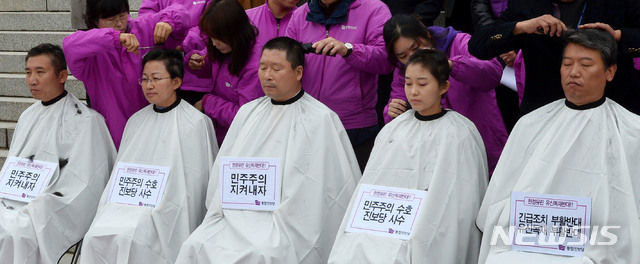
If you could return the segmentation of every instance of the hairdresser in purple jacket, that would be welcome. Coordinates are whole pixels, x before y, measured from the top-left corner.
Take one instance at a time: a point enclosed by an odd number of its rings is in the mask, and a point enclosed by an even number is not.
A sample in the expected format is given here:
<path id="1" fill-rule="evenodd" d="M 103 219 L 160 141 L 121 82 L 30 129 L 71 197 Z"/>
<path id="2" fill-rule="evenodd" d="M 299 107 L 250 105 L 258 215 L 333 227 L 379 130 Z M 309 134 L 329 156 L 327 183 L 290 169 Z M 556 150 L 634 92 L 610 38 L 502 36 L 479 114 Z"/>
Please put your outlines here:
<path id="1" fill-rule="evenodd" d="M 258 28 L 259 33 L 256 40 L 257 45 L 261 48 L 266 42 L 274 38 L 284 36 L 287 28 L 292 16 L 293 11 L 297 9 L 297 4 L 300 0 L 266 0 L 265 4 L 259 6 L 245 11 L 252 24 Z"/>
<path id="2" fill-rule="evenodd" d="M 136 19 L 129 19 L 129 5 L 127 0 L 87 0 L 87 8 L 85 16 L 85 22 L 89 30 L 85 31 L 78 31 L 66 37 L 63 41 L 63 48 L 69 69 L 75 77 L 83 82 L 90 101 L 90 106 L 104 116 L 106 123 L 116 147 L 119 147 L 124 127 L 129 117 L 148 104 L 140 87 L 139 79 L 142 75 L 142 56 L 155 47 L 174 48 L 182 42 L 186 35 L 189 27 L 190 17 L 181 5 L 173 5 L 154 15 Z"/>
<path id="3" fill-rule="evenodd" d="M 378 130 L 375 107 L 377 99 L 377 75 L 391 72 L 393 68 L 387 58 L 382 32 L 384 24 L 391 16 L 388 6 L 378 0 L 311 0 L 293 12 L 286 35 L 303 43 L 312 43 L 317 54 L 308 54 L 305 59 L 307 65 L 302 81 L 304 90 L 338 114 L 345 128 L 353 146 L 361 169 L 363 169 L 372 147 L 375 136 Z"/>

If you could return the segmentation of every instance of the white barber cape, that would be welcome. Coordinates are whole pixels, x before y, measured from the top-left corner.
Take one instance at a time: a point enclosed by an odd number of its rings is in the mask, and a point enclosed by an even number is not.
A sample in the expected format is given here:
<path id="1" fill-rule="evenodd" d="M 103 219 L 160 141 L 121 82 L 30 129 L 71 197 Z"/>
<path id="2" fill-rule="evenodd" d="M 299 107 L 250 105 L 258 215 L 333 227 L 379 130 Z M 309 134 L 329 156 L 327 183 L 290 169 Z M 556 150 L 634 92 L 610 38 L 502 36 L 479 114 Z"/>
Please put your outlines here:
<path id="1" fill-rule="evenodd" d="M 587 109 L 579 110 L 563 99 L 548 104 L 522 117 L 515 126 L 495 170 L 479 213 L 477 224 L 484 232 L 479 263 L 524 263 L 567 264 L 598 263 L 635 264 L 640 263 L 640 222 L 638 211 L 640 204 L 640 132 L 640 116 L 633 114 L 611 100 L 603 98 L 598 102 L 582 107 Z M 509 231 L 510 191 L 592 197 L 591 227 L 620 226 L 620 229 L 610 229 L 609 232 L 617 236 L 617 242 L 613 245 L 587 245 L 583 257 L 572 257 L 514 251 L 499 238 L 496 245 L 490 245 L 494 225 Z M 598 230 L 596 242 L 606 242 L 611 241 Z"/>
<path id="2" fill-rule="evenodd" d="M 107 181 L 116 155 L 116 151 L 102 116 L 87 107 L 73 95 L 67 92 L 44 105 L 41 101 L 36 102 L 22 113 L 15 130 L 8 155 L 59 164 L 46 188 L 28 204 L 1 198 L 0 211 L 0 263 L 30 264 L 35 263 L 56 263 L 69 247 L 81 240 L 90 225 L 97 208 L 101 193 Z"/>
<path id="3" fill-rule="evenodd" d="M 219 158 L 215 162 L 208 191 L 208 213 L 202 224 L 183 245 L 177 263 L 252 263 L 271 264 L 326 263 L 342 217 L 361 174 L 352 148 L 347 135 L 337 115 L 324 105 L 301 90 L 295 97 L 280 105 L 274 105 L 269 97 L 264 96 L 242 106 L 231 125 L 218 156 L 281 158 L 282 171 L 281 204 L 274 212 L 222 209 L 219 191 Z"/>
<path id="4" fill-rule="evenodd" d="M 361 233 L 352 233 L 344 232 L 352 209 L 358 197 L 354 196 L 343 220 L 328 263 L 378 263 L 382 264 L 405 263 L 437 263 L 458 264 L 476 263 L 480 244 L 481 234 L 475 225 L 475 220 L 488 180 L 488 171 L 486 153 L 481 137 L 472 122 L 458 113 L 450 110 L 433 116 L 418 116 L 414 110 L 408 110 L 388 124 L 380 131 L 360 183 L 421 190 L 427 190 L 427 196 L 410 239 L 404 240 Z"/>
<path id="5" fill-rule="evenodd" d="M 84 239 L 80 258 L 82 263 L 151 263 L 155 264 L 174 263 L 182 244 L 193 230 L 200 224 L 206 212 L 205 205 L 206 189 L 209 177 L 209 172 L 218 151 L 214 130 L 210 119 L 185 101 L 179 99 L 172 106 L 159 110 L 152 104 L 137 112 L 128 120 L 116 162 L 121 162 L 171 167 L 163 197 L 155 208 L 112 203 L 107 203 L 107 198 L 115 178 L 113 173 L 103 194 L 97 214 Z"/>

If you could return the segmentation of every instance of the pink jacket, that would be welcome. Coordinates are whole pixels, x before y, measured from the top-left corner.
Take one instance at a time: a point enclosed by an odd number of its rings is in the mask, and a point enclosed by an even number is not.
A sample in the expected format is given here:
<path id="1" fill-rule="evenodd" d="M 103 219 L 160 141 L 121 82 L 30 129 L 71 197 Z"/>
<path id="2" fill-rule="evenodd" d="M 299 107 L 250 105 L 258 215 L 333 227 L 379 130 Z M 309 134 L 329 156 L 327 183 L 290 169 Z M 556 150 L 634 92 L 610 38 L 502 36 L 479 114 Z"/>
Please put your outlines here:
<path id="1" fill-rule="evenodd" d="M 212 0 L 143 0 L 140 5 L 138 13 L 140 18 L 148 15 L 152 15 L 157 13 L 171 5 L 177 3 L 182 5 L 190 15 L 190 19 L 189 28 L 193 27 L 197 27 L 200 17 L 211 1 Z"/>
<path id="2" fill-rule="evenodd" d="M 490 172 L 493 171 L 508 137 L 507 131 L 497 104 L 494 88 L 498 86 L 502 73 L 502 66 L 495 58 L 487 61 L 477 59 L 468 53 L 467 44 L 471 36 L 465 33 L 458 33 L 447 50 L 447 54 L 453 65 L 449 78 L 450 88 L 441 100 L 444 108 L 452 109 L 468 118 L 474 123 L 482 137 L 486 148 Z M 404 73 L 399 68 L 394 71 L 394 77 L 390 99 L 398 98 L 407 101 L 404 89 Z M 388 116 L 388 104 L 383 113 L 386 124 L 393 119 Z"/>
<path id="3" fill-rule="evenodd" d="M 213 78 L 213 87 L 210 94 L 205 95 L 202 100 L 204 111 L 212 120 L 214 125 L 218 144 L 221 145 L 230 125 L 239 109 L 244 104 L 264 95 L 259 79 L 258 74 L 259 62 L 261 54 L 261 50 L 258 45 L 254 45 L 247 64 L 237 76 L 231 74 L 228 67 L 231 59 L 227 58 L 222 64 L 212 63 L 208 60 L 206 66 L 199 71 L 210 71 Z M 186 55 L 190 56 L 195 53 L 202 55 L 206 54 L 206 47 L 204 51 L 193 51 Z M 198 72 L 187 67 L 184 71 Z"/>
<path id="4" fill-rule="evenodd" d="M 257 7 L 246 10 L 246 12 L 252 24 L 258 28 L 259 33 L 257 37 L 257 43 L 258 47 L 262 48 L 266 42 L 274 38 L 284 36 L 288 25 L 293 13 L 297 8 L 295 8 L 282 18 L 278 24 L 278 22 L 271 11 L 268 6 L 268 0 L 264 4 Z"/>
<path id="5" fill-rule="evenodd" d="M 69 69 L 75 77 L 83 82 L 90 99 L 91 107 L 103 115 L 116 147 L 119 147 L 124 127 L 129 117 L 142 108 L 149 104 L 145 98 L 138 80 L 142 75 L 142 56 L 151 49 L 140 49 L 138 55 L 129 52 L 120 44 L 119 37 L 121 32 L 110 28 L 104 28 L 85 31 L 78 31 L 66 37 L 63 41 L 63 48 Z M 174 48 L 181 43 L 187 33 L 189 16 L 180 5 L 174 5 L 155 15 L 139 19 L 129 20 L 127 32 L 136 35 L 141 47 L 154 47 L 154 34 L 155 25 L 159 22 L 168 22 L 174 30 L 162 47 L 169 48 Z"/>
<path id="6" fill-rule="evenodd" d="M 352 53 L 345 58 L 338 55 L 334 57 L 311 54 L 306 55 L 306 65 L 302 83 L 305 91 L 326 105 L 338 114 L 346 129 L 352 129 L 372 126 L 377 124 L 377 117 L 375 109 L 377 97 L 378 74 L 385 74 L 392 71 L 393 67 L 388 61 L 382 34 L 383 25 L 391 16 L 388 7 L 379 0 L 356 0 L 349 6 L 347 22 L 331 25 L 327 29 L 324 24 L 310 22 L 305 20 L 309 11 L 308 2 L 294 12 L 288 27 L 286 35 L 303 43 L 316 42 L 330 36 L 342 42 L 350 42 L 354 47 Z"/>

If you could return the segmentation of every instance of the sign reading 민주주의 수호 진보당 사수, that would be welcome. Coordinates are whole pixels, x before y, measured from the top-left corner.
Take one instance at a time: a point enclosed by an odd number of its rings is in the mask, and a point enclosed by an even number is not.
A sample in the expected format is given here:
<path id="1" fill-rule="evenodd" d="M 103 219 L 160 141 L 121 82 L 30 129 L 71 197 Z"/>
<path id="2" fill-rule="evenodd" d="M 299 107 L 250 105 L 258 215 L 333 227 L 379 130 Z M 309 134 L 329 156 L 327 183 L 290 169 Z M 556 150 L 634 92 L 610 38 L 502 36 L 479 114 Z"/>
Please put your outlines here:
<path id="1" fill-rule="evenodd" d="M 169 167 L 119 162 L 114 169 L 115 177 L 109 193 L 108 202 L 132 205 L 135 206 L 156 207 L 160 202 L 166 186 L 166 182 L 170 171 Z"/>
<path id="2" fill-rule="evenodd" d="M 524 251 L 569 256 L 581 256 L 584 252 L 590 237 L 591 205 L 591 198 L 583 197 L 547 194 L 511 192 L 510 226 L 509 237 L 511 241 L 512 250 Z"/>
<path id="3" fill-rule="evenodd" d="M 281 181 L 281 162 L 279 158 L 259 158 L 237 157 L 220 157 L 220 180 L 219 185 L 222 208 L 229 209 L 239 209 L 263 211 L 272 211 L 278 208 L 280 203 Z"/>
<path id="4" fill-rule="evenodd" d="M 58 164 L 55 163 L 16 157 L 8 157 L 0 173 L 0 198 L 5 198 L 28 203 L 44 190 L 55 172 Z"/>
<path id="5" fill-rule="evenodd" d="M 361 184 L 360 188 L 357 194 L 345 231 L 348 232 L 354 232 L 367 233 L 379 236 L 389 237 L 406 240 L 410 239 L 427 193 L 426 191 L 383 186 L 365 184 Z"/>

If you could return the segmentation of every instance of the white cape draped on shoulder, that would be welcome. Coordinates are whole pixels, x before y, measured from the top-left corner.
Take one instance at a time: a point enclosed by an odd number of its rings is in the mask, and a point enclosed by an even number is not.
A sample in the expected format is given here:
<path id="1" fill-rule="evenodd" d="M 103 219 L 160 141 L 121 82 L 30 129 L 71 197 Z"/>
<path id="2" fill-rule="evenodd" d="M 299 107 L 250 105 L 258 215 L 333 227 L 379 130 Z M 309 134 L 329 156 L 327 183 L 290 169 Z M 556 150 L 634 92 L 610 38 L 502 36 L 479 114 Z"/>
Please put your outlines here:
<path id="1" fill-rule="evenodd" d="M 522 117 L 513 130 L 494 173 L 478 216 L 477 224 L 484 232 L 479 263 L 538 263 L 553 264 L 622 263 L 631 264 L 640 263 L 640 221 L 638 213 L 640 206 L 640 134 L 640 117 L 628 111 L 607 98 L 601 106 L 584 110 L 576 110 L 568 107 L 562 98 Z M 598 231 L 595 238 L 596 245 L 588 244 L 582 257 L 571 257 L 514 251 L 499 238 L 496 245 L 490 245 L 495 226 L 509 230 L 510 191 L 591 197 L 592 201 L 591 227 L 620 226 L 619 230 L 610 228 L 609 232 L 617 236 L 617 242 L 613 245 L 597 245 L 611 240 Z"/>
<path id="2" fill-rule="evenodd" d="M 361 233 L 344 232 L 357 197 L 353 197 L 337 236 L 329 263 L 378 263 L 382 264 L 401 263 L 439 263 L 458 264 L 476 263 L 480 244 L 481 234 L 475 225 L 475 220 L 488 180 L 488 173 L 486 153 L 482 140 L 475 126 L 468 119 L 454 111 L 448 111 L 441 117 L 434 120 L 423 121 L 416 119 L 414 110 L 409 110 L 386 125 L 378 135 L 360 184 L 369 184 L 421 190 L 427 190 L 426 199 L 410 239 L 404 240 Z"/>
<path id="3" fill-rule="evenodd" d="M 95 219 L 85 237 L 81 253 L 81 262 L 94 264 L 99 263 L 173 263 L 183 242 L 201 222 L 205 214 L 205 201 L 209 172 L 217 152 L 217 145 L 212 124 L 208 118 L 183 100 L 175 108 L 163 113 L 154 111 L 153 105 L 149 105 L 136 113 L 128 120 L 116 162 L 121 162 L 171 167 L 163 197 L 155 208 L 134 206 L 115 203 L 107 203 L 107 198 L 115 178 L 113 174 L 103 194 Z"/>
<path id="4" fill-rule="evenodd" d="M 242 106 L 234 120 L 222 145 L 219 156 L 280 158 L 282 167 L 281 204 L 274 212 L 222 209 L 218 185 L 219 177 L 219 158 L 215 162 L 208 191 L 208 213 L 203 223 L 184 244 L 177 263 L 255 263 L 270 264 L 326 263 L 339 225 L 360 175 L 354 153 L 346 133 L 337 115 L 307 93 L 298 100 L 288 105 L 274 105 L 269 97 L 262 97 Z"/>
<path id="5" fill-rule="evenodd" d="M 15 130 L 8 155 L 60 164 L 46 188 L 28 204 L 20 202 L 3 199 L 0 208 L 0 263 L 14 263 L 18 264 L 37 263 L 56 263 L 69 247 L 81 240 L 88 229 L 98 206 L 98 201 L 107 181 L 115 159 L 116 151 L 102 116 L 87 107 L 73 95 L 69 93 L 56 102 L 45 107 L 39 100 L 22 113 Z"/>

